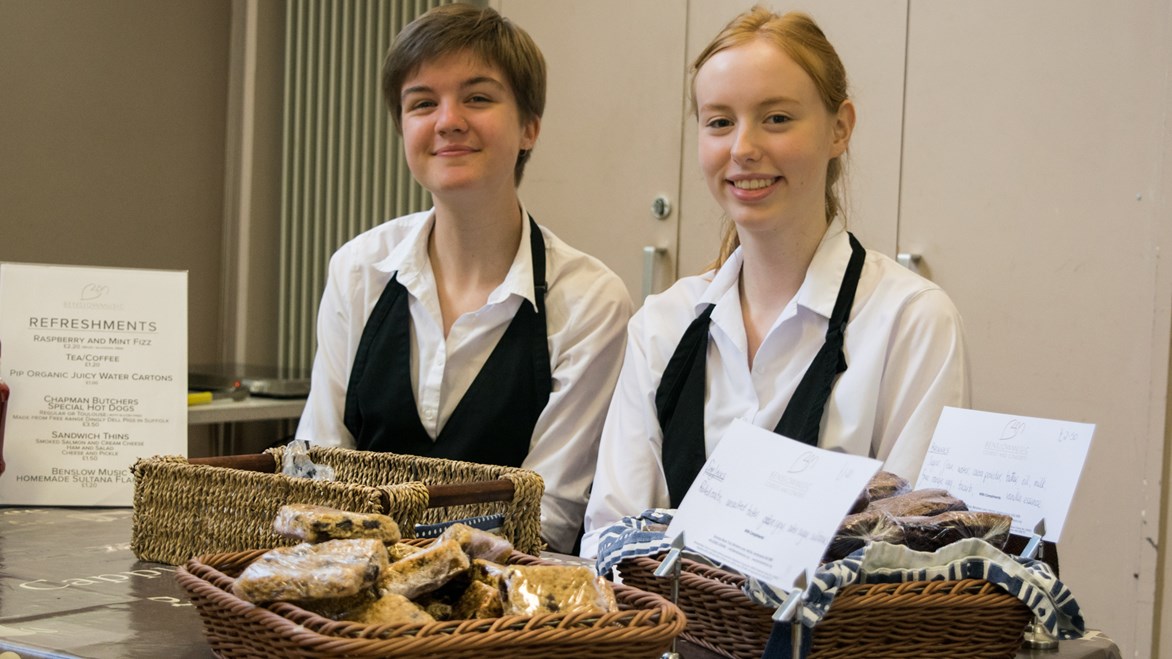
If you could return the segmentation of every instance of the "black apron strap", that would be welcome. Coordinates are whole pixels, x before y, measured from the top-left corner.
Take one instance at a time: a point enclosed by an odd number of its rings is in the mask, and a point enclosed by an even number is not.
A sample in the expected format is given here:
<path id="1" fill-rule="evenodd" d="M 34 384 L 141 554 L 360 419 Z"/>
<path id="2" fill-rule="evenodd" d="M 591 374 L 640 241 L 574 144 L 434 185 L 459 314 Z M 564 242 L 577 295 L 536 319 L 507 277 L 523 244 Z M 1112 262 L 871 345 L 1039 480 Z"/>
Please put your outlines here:
<path id="1" fill-rule="evenodd" d="M 826 402 L 837 378 L 848 367 L 843 350 L 845 329 L 850 315 L 865 256 L 865 250 L 852 234 L 848 234 L 852 251 L 828 325 L 825 341 L 804 375 L 774 431 L 778 434 L 814 446 L 818 444 L 821 424 Z"/>
<path id="2" fill-rule="evenodd" d="M 358 396 L 353 394 L 360 390 L 373 352 L 378 353 L 378 367 L 389 372 L 404 372 L 409 374 L 410 364 L 410 353 L 402 354 L 401 350 L 385 351 L 375 347 L 375 343 L 382 344 L 389 340 L 394 345 L 402 345 L 402 332 L 409 332 L 409 324 L 387 322 L 391 315 L 400 316 L 407 309 L 406 290 L 397 280 L 397 274 L 392 276 L 384 288 L 364 327 L 349 376 L 344 407 L 343 423 L 355 439 L 359 449 L 368 450 L 369 446 L 364 446 L 363 417 Z M 387 363 L 381 358 L 387 356 L 395 363 Z M 392 314 L 393 308 L 401 313 Z M 409 346 L 409 333 L 406 341 Z"/>
<path id="3" fill-rule="evenodd" d="M 538 417 L 547 405 L 552 383 L 551 366 L 548 343 L 548 330 L 545 300 L 548 288 L 546 276 L 546 256 L 545 243 L 539 227 L 530 215 L 530 244 L 533 274 L 533 281 L 536 309 L 535 330 L 532 336 L 533 377 L 538 397 L 534 399 L 534 420 Z"/>
<path id="4" fill-rule="evenodd" d="M 706 381 L 706 356 L 709 337 L 710 316 L 715 305 L 710 303 L 686 330 L 668 364 L 656 393 L 657 416 L 663 433 L 662 458 L 672 509 L 677 507 L 706 460 L 703 407 Z"/>

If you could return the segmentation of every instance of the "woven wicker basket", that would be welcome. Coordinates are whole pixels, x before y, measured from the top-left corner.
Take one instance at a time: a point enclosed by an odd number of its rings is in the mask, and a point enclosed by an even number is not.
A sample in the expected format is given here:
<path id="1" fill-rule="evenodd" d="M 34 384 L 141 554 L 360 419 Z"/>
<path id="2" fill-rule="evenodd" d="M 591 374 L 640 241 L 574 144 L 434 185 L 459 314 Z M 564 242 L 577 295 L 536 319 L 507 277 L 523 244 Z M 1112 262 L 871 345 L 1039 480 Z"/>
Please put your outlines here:
<path id="1" fill-rule="evenodd" d="M 331 482 L 288 477 L 278 473 L 285 449 L 276 447 L 261 455 L 219 459 L 218 463 L 245 466 L 241 469 L 192 463 L 179 456 L 158 456 L 137 461 L 131 469 L 135 479 L 131 547 L 138 559 L 177 565 L 197 555 L 291 544 L 295 541 L 274 534 L 272 524 L 279 507 L 287 503 L 312 503 L 354 512 L 387 514 L 396 520 L 405 537 L 412 537 L 415 525 L 494 514 L 504 515 L 501 533 L 521 552 L 536 554 L 544 547 L 540 534 L 540 501 L 545 486 L 540 476 L 529 470 L 385 453 L 370 453 L 337 448 L 312 447 L 309 455 L 314 462 L 334 467 L 337 479 Z M 445 497 L 455 504 L 439 506 L 433 495 L 439 490 L 462 490 L 463 496 Z"/>
<path id="2" fill-rule="evenodd" d="M 234 577 L 266 550 L 246 552 L 213 554 L 192 559 L 178 569 L 176 577 L 200 612 L 206 637 L 213 651 L 220 657 L 423 657 L 507 659 L 658 657 L 686 625 L 680 610 L 660 596 L 625 586 L 616 586 L 615 593 L 622 611 L 605 614 L 562 614 L 429 623 L 424 625 L 378 626 L 332 621 L 285 602 L 259 606 L 244 601 L 231 594 Z M 527 565 L 541 564 L 542 560 L 514 551 L 508 563 Z"/>
<path id="3" fill-rule="evenodd" d="M 891 659 L 911 657 L 1014 658 L 1032 614 L 1022 602 L 986 580 L 962 580 L 884 584 L 857 584 L 844 587 L 836 596 L 828 613 L 813 631 L 810 657 L 817 659 Z M 678 605 L 688 618 L 683 637 L 720 655 L 734 659 L 758 659 L 762 654 L 772 628 L 771 609 L 755 604 L 741 591 L 744 577 L 683 558 Z M 670 579 L 654 577 L 653 572 L 659 564 L 660 558 L 640 557 L 623 561 L 618 568 L 625 584 L 670 597 Z"/>

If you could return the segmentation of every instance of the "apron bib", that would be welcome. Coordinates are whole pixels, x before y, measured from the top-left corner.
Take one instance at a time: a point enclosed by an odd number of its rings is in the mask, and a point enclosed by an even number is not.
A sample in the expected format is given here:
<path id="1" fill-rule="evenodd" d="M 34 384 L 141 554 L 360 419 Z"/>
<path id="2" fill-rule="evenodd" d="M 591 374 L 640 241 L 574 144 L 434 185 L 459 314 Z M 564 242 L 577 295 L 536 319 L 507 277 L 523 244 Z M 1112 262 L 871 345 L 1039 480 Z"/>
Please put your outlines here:
<path id="1" fill-rule="evenodd" d="M 715 304 L 709 304 L 687 329 L 667 365 L 655 398 L 658 420 L 663 433 L 662 455 L 671 508 L 677 508 L 706 461 L 704 426 L 706 367 L 710 317 Z M 845 328 L 850 314 L 866 252 L 852 234 L 848 234 L 852 251 L 828 325 L 825 341 L 799 383 L 774 432 L 817 447 L 824 409 L 837 376 L 847 369 L 843 348 Z"/>
<path id="2" fill-rule="evenodd" d="M 410 372 L 410 320 L 407 290 L 392 277 L 378 300 L 363 331 L 350 375 L 345 404 L 344 422 L 360 450 L 390 452 L 515 467 L 519 467 L 527 455 L 536 421 L 549 400 L 551 381 L 545 310 L 545 245 L 538 225 L 529 217 L 536 308 L 524 301 L 489 357 L 435 440 L 430 437 L 419 419 Z"/>

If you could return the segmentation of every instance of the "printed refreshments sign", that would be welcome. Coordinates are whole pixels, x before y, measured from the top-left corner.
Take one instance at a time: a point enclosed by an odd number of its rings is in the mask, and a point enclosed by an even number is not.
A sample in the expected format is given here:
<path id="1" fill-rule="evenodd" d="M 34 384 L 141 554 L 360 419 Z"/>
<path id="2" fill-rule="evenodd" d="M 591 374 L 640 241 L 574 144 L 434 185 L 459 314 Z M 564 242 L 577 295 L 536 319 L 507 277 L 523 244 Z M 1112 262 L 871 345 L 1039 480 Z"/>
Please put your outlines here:
<path id="1" fill-rule="evenodd" d="M 160 454 L 186 455 L 187 435 L 186 413 L 187 327 L 186 272 L 0 263 L 0 375 L 11 387 L 4 446 L 7 469 L 0 477 L 0 505 L 128 506 L 132 503 L 133 484 L 129 468 L 137 458 Z"/>

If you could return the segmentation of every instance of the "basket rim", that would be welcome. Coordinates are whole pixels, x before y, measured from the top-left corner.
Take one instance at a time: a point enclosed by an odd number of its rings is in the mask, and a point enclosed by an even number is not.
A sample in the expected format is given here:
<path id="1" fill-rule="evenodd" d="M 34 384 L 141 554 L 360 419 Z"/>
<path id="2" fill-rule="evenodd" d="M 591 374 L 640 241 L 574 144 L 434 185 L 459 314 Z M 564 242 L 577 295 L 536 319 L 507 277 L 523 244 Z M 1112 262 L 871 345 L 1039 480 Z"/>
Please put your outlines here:
<path id="1" fill-rule="evenodd" d="M 943 579 L 928 581 L 919 580 L 899 582 L 857 582 L 840 587 L 831 610 L 837 607 L 841 609 L 851 605 L 859 598 L 869 598 L 873 600 L 881 596 L 889 596 L 893 605 L 905 606 L 907 599 L 922 596 L 947 596 L 960 599 L 996 596 L 1004 596 L 1007 606 L 1015 606 L 1021 601 L 997 584 L 984 579 L 968 578 L 955 580 Z M 683 569 L 681 579 L 689 581 L 698 578 L 705 581 L 693 583 L 709 591 L 730 591 L 748 599 L 742 588 L 746 577 L 715 566 L 711 566 L 683 557 L 681 561 Z M 654 571 L 659 564 L 655 557 L 647 556 L 625 558 L 620 564 L 629 562 L 645 570 Z M 876 602 L 872 601 L 867 604 L 872 607 Z"/>
<path id="2" fill-rule="evenodd" d="M 923 656 L 924 648 L 908 642 L 919 637 L 905 637 L 901 631 L 917 623 L 946 618 L 953 624 L 965 624 L 964 643 L 978 644 L 980 648 L 957 656 L 1011 656 L 1032 613 L 1023 602 L 1000 586 L 984 579 L 956 580 L 856 583 L 841 587 L 820 623 L 812 629 L 812 653 L 836 657 L 873 656 Z M 745 659 L 760 657 L 773 627 L 771 608 L 756 603 L 740 588 L 746 577 L 684 558 L 679 585 L 679 605 L 690 617 L 682 637 L 721 656 Z M 669 587 L 652 575 L 659 564 L 659 556 L 628 557 L 618 564 L 620 573 L 633 584 L 663 595 Z M 932 647 L 960 641 L 959 636 L 932 637 Z M 927 622 L 934 634 L 949 627 Z"/>

